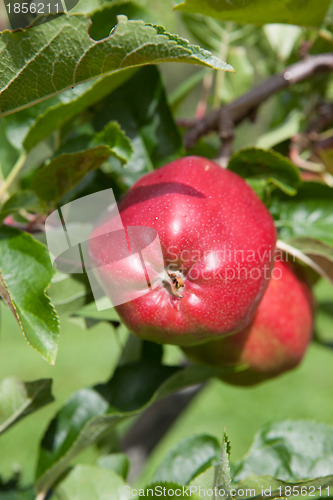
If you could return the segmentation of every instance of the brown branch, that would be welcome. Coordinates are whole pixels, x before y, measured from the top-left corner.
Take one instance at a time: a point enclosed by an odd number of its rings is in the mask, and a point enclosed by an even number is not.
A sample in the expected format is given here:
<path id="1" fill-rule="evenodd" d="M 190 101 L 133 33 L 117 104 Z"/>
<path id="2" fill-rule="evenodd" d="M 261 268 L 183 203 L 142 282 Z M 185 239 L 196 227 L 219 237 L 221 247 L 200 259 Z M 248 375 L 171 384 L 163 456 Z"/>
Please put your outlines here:
<path id="1" fill-rule="evenodd" d="M 221 139 L 228 143 L 228 149 L 230 149 L 230 143 L 234 134 L 234 127 L 248 117 L 251 117 L 255 111 L 265 100 L 284 89 L 290 86 L 303 81 L 312 77 L 316 74 L 333 70 L 333 53 L 328 53 L 308 57 L 288 67 L 280 74 L 274 75 L 234 101 L 212 112 L 202 119 L 195 122 L 187 132 L 184 138 L 185 145 L 187 149 L 194 146 L 200 137 L 214 131 L 221 131 Z"/>

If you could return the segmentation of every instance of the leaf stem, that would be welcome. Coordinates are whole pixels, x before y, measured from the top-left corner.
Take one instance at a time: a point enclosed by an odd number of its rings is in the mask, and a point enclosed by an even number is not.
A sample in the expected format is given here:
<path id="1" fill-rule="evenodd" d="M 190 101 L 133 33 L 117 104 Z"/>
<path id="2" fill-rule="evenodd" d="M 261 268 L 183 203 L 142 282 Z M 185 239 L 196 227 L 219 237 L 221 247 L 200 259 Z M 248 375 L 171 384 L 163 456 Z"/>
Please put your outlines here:
<path id="1" fill-rule="evenodd" d="M 304 253 L 300 250 L 292 245 L 278 239 L 276 246 L 276 248 L 285 252 L 295 258 L 300 260 L 310 267 L 322 277 L 329 282 L 333 284 L 332 277 L 326 272 L 325 268 L 320 265 L 310 256 Z"/>
<path id="2" fill-rule="evenodd" d="M 2 199 L 18 176 L 22 169 L 25 163 L 27 156 L 26 152 L 22 152 L 19 157 L 17 161 L 10 172 L 7 178 L 5 179 L 0 187 L 0 200 L 3 200 Z"/>
<path id="3" fill-rule="evenodd" d="M 45 498 L 46 493 L 44 492 L 42 492 L 38 494 L 36 498 L 36 500 L 44 500 Z"/>
<path id="4" fill-rule="evenodd" d="M 220 47 L 220 51 L 218 57 L 222 58 L 222 60 L 226 60 L 228 58 L 228 54 L 230 45 L 230 37 L 229 35 L 232 30 L 233 23 L 227 22 L 225 30 L 225 35 L 221 40 Z M 221 101 L 220 96 L 221 88 L 223 87 L 225 79 L 225 72 L 217 71 L 216 73 L 215 88 L 213 100 L 213 108 L 219 107 Z"/>

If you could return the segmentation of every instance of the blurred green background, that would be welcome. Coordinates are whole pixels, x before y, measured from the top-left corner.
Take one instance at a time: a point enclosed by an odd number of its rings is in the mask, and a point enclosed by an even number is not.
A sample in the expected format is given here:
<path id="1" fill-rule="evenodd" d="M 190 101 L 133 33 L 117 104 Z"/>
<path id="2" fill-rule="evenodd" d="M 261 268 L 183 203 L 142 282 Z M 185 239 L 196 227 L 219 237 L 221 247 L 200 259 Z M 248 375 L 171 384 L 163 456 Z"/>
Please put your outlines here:
<path id="1" fill-rule="evenodd" d="M 155 449 L 146 465 L 140 482 L 150 478 L 157 465 L 171 447 L 187 436 L 199 433 L 207 433 L 221 438 L 225 428 L 232 445 L 232 461 L 238 461 L 249 447 L 256 431 L 266 423 L 289 418 L 299 418 L 312 419 L 333 425 L 332 381 L 333 377 L 333 350 L 313 341 L 300 368 L 253 388 L 238 388 L 213 380 L 207 386 L 192 402 L 173 427 Z M 53 391 L 56 401 L 20 422 L 0 438 L 0 474 L 4 480 L 22 467 L 22 481 L 27 484 L 33 477 L 39 442 L 53 414 L 76 389 L 108 379 L 114 367 L 124 341 L 116 336 L 112 327 L 106 323 L 101 323 L 86 331 L 67 319 L 62 318 L 62 332 L 58 357 L 54 367 L 49 366 L 25 341 L 17 324 L 9 310 L 1 304 L 0 364 L 0 379 L 13 375 L 22 380 L 32 380 L 48 377 L 54 378 Z M 315 288 L 318 305 L 318 313 L 316 321 L 316 330 L 321 339 L 333 342 L 333 301 L 332 286 L 321 280 Z M 97 457 L 97 451 L 91 448 L 78 457 L 76 461 L 82 463 L 94 463 Z M 180 351 L 175 347 L 168 347 L 167 362 L 179 361 Z"/>
<path id="2" fill-rule="evenodd" d="M 156 448 L 147 463 L 140 481 L 148 481 L 167 451 L 185 437 L 198 433 L 207 433 L 221 438 L 225 429 L 230 439 L 232 447 L 231 459 L 235 463 L 246 453 L 256 432 L 267 423 L 290 418 L 307 418 L 333 425 L 332 383 L 333 379 L 333 349 L 313 341 L 300 368 L 256 387 L 243 389 L 212 380 L 193 401 Z M 202 83 L 210 88 L 206 97 L 207 110 L 236 98 L 257 83 L 299 59 L 299 49 L 303 41 L 313 40 L 312 53 L 331 51 L 332 41 L 307 29 L 293 26 L 271 25 L 261 28 L 221 23 L 209 18 L 181 16 L 172 12 L 170 2 L 157 0 L 149 11 L 148 21 L 161 23 L 172 32 L 180 34 L 221 56 L 235 67 L 237 74 L 219 74 L 186 65 L 164 64 L 161 69 L 172 111 L 176 118 L 194 117 L 199 102 L 204 101 Z M 17 323 L 8 308 L 0 303 L 1 320 L 0 339 L 0 379 L 12 376 L 24 381 L 46 378 L 53 378 L 54 402 L 18 423 L 0 438 L 0 475 L 4 481 L 12 476 L 13 472 L 22 470 L 23 484 L 33 481 L 39 443 L 52 417 L 75 390 L 107 380 L 113 371 L 125 340 L 116 336 L 112 326 L 102 322 L 86 331 L 67 318 L 61 317 L 61 334 L 58 358 L 54 367 L 49 366 L 25 341 Z M 296 87 L 293 92 L 284 92 L 268 100 L 258 111 L 256 122 L 245 121 L 236 129 L 235 149 L 249 145 L 275 149 L 288 155 L 289 138 L 306 126 L 317 100 L 326 94 L 327 100 L 333 96 L 333 82 L 324 75 Z M 333 344 L 333 287 L 320 280 L 315 288 L 318 305 L 316 332 L 320 338 Z M 214 157 L 220 145 L 217 136 L 208 136 L 199 143 L 196 152 Z M 91 448 L 76 458 L 76 462 L 95 463 L 97 451 Z M 167 347 L 167 362 L 177 362 L 181 356 L 177 347 Z M 0 13 L 0 30 L 5 17 Z M 149 1 L 140 2 L 149 6 Z M 127 427 L 121 426 L 120 433 Z"/>

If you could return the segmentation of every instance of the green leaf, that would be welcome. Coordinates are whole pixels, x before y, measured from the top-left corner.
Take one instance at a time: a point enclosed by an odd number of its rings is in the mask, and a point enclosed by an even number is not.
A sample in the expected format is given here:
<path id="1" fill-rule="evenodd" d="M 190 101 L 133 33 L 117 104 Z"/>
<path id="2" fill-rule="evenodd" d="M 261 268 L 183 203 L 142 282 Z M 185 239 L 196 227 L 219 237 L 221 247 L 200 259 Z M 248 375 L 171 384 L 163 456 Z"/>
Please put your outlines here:
<path id="1" fill-rule="evenodd" d="M 117 123 L 108 123 L 103 131 L 95 136 L 92 142 L 97 145 L 86 150 L 72 153 L 66 153 L 60 154 L 54 158 L 45 166 L 38 170 L 33 179 L 31 187 L 41 199 L 48 203 L 52 202 L 56 204 L 92 170 L 96 170 L 110 155 L 117 157 L 122 163 L 130 159 L 132 151 L 131 144 Z"/>
<path id="2" fill-rule="evenodd" d="M 98 102 L 132 76 L 136 69 L 127 69 L 104 76 L 98 78 L 93 81 L 83 83 L 54 96 L 45 101 L 36 104 L 27 109 L 24 109 L 14 114 L 3 119 L 4 125 L 12 136 L 11 131 L 21 129 L 19 144 L 16 144 L 17 147 L 23 148 L 28 152 L 53 132 L 59 129 L 86 109 Z"/>
<path id="3" fill-rule="evenodd" d="M 0 434 L 9 428 L 23 418 L 39 409 L 54 400 L 51 391 L 52 379 L 43 379 L 30 382 L 22 382 L 12 377 L 4 379 L 0 383 Z"/>
<path id="4" fill-rule="evenodd" d="M 207 51 L 192 45 L 186 40 L 166 32 L 163 27 L 149 25 L 140 20 L 130 21 L 124 16 L 118 16 L 118 23 L 112 30 L 110 36 L 102 40 L 94 41 L 88 34 L 90 22 L 88 15 L 68 14 L 31 29 L 14 32 L 4 31 L 0 33 L 0 72 L 2 76 L 0 84 L 0 115 L 6 115 L 40 101 L 80 83 L 98 76 L 122 69 L 163 62 L 183 62 L 202 65 L 232 72 L 232 67 L 224 63 Z M 63 47 L 70 47 L 70 58 L 68 51 Z"/>
<path id="5" fill-rule="evenodd" d="M 59 314 L 70 314 L 79 312 L 80 308 L 90 303 L 94 300 L 90 285 L 86 274 L 82 273 L 82 274 L 69 275 L 57 272 L 53 278 L 47 292 L 51 299 L 51 300 Z M 98 312 L 94 303 L 92 303 L 92 307 Z"/>
<path id="6" fill-rule="evenodd" d="M 201 366 L 191 366 L 184 369 L 177 367 L 165 366 L 150 362 L 138 362 L 119 367 L 109 382 L 91 389 L 83 389 L 74 394 L 52 421 L 42 441 L 37 468 L 37 491 L 46 491 L 67 468 L 73 458 L 80 452 L 100 438 L 103 433 L 108 432 L 122 421 L 138 414 L 150 405 L 153 401 L 173 392 L 207 380 L 209 377 L 225 373 L 225 370 Z"/>
<path id="7" fill-rule="evenodd" d="M 111 308 L 102 310 L 98 310 L 95 302 L 91 302 L 91 303 L 83 307 L 76 311 L 76 315 L 86 318 L 94 319 L 104 321 L 115 321 L 120 322 L 120 318 L 115 309 L 116 308 Z"/>
<path id="8" fill-rule="evenodd" d="M 13 194 L 3 205 L 0 210 L 0 222 L 8 216 L 8 215 L 16 213 L 23 209 L 28 210 L 37 210 L 39 206 L 39 202 L 36 194 L 31 191 L 25 190 L 27 191 L 19 191 Z"/>
<path id="9" fill-rule="evenodd" d="M 206 494 L 207 491 L 212 489 L 214 486 L 216 475 L 216 466 L 211 466 L 203 472 L 197 476 L 190 482 L 189 486 L 192 487 L 192 491 L 202 492 L 206 495 L 198 495 L 201 500 L 203 498 L 211 500 L 216 500 L 215 496 Z"/>
<path id="10" fill-rule="evenodd" d="M 166 456 L 156 471 L 153 478 L 153 482 L 165 481 L 169 481 L 184 485 L 188 484 L 190 481 L 209 467 L 219 462 L 220 454 L 220 445 L 215 437 L 207 435 L 190 436 L 183 440 L 172 449 Z"/>
<path id="11" fill-rule="evenodd" d="M 300 175 L 298 169 L 284 156 L 274 151 L 270 151 L 254 148 L 246 148 L 236 153 L 232 156 L 228 165 L 229 169 L 246 179 L 253 180 L 260 180 L 265 179 L 267 184 L 271 184 L 277 187 L 285 193 L 291 196 L 297 194 L 297 189 L 301 181 Z"/>
<path id="12" fill-rule="evenodd" d="M 96 134 L 92 140 L 92 145 L 106 145 L 112 150 L 112 154 L 117 158 L 123 163 L 125 163 L 129 161 L 133 152 L 130 141 L 129 140 L 121 128 L 118 122 L 114 121 L 109 121 L 111 122 L 107 123 L 103 130 Z"/>
<path id="13" fill-rule="evenodd" d="M 56 490 L 56 496 L 58 500 L 119 500 L 122 496 L 125 484 L 121 477 L 111 470 L 89 465 L 77 465 L 63 481 L 59 485 Z"/>
<path id="14" fill-rule="evenodd" d="M 325 493 L 329 491 L 325 489 L 331 486 L 333 481 L 333 476 L 321 477 L 311 480 L 292 482 L 286 482 L 267 475 L 252 475 L 238 483 L 233 496 L 234 500 L 245 500 L 246 498 L 271 499 L 283 497 L 286 498 L 291 497 L 315 497 L 315 491 L 321 488 L 318 493 L 319 497 L 323 496 L 326 497 Z"/>
<path id="15" fill-rule="evenodd" d="M 292 136 L 297 134 L 301 129 L 301 125 L 303 117 L 303 111 L 294 109 L 286 116 L 284 115 L 283 121 L 275 127 L 266 131 L 259 136 L 256 142 L 256 147 L 266 149 L 271 148 L 285 141 L 290 139 Z"/>
<path id="16" fill-rule="evenodd" d="M 215 472 L 214 487 L 222 487 L 223 495 L 219 495 L 223 498 L 231 498 L 231 486 L 230 459 L 230 451 L 231 447 L 227 436 L 224 432 L 220 457 L 220 462 L 215 468 Z"/>
<path id="17" fill-rule="evenodd" d="M 323 20 L 331 0 L 322 0 L 319 5 L 316 0 L 304 0 L 300 3 L 293 0 L 271 0 L 268 4 L 266 0 L 235 0 L 231 2 L 228 0 L 174 0 L 175 9 L 185 12 L 198 13 L 213 17 L 223 21 L 233 21 L 241 23 L 261 25 L 269 23 L 279 23 L 292 24 L 304 26 L 320 26 Z"/>
<path id="18" fill-rule="evenodd" d="M 118 168 L 114 159 L 110 160 L 110 173 L 117 173 L 128 186 L 132 185 L 139 177 L 156 167 L 178 158 L 183 152 L 182 141 L 169 108 L 160 74 L 155 67 L 147 67 L 142 69 L 100 104 L 93 122 L 96 130 L 101 130 L 110 120 L 117 121 L 130 139 L 134 151 L 131 160 L 126 164 L 126 169 Z"/>
<path id="19" fill-rule="evenodd" d="M 29 487 L 27 487 L 20 489 L 16 489 L 12 488 L 8 489 L 6 487 L 5 491 L 2 491 L 0 486 L 0 495 L 1 493 L 0 499 L 3 500 L 36 500 L 35 493 L 33 486 Z"/>
<path id="20" fill-rule="evenodd" d="M 302 34 L 302 28 L 294 25 L 292 26 L 284 24 L 277 24 L 275 23 L 264 26 L 263 30 L 266 36 L 269 43 L 279 60 L 284 62 L 288 60 L 297 45 Z"/>
<path id="21" fill-rule="evenodd" d="M 36 173 L 30 187 L 37 195 L 42 200 L 53 205 L 57 204 L 63 196 L 79 183 L 89 172 L 98 168 L 108 158 L 111 153 L 111 149 L 106 146 L 100 146 L 75 153 L 66 153 L 58 155 Z"/>
<path id="22" fill-rule="evenodd" d="M 320 496 L 326 497 L 327 487 L 332 485 L 333 476 L 320 477 L 312 480 L 299 481 L 295 482 L 288 482 L 280 480 L 268 475 L 258 475 L 252 474 L 242 480 L 232 483 L 231 496 L 234 500 L 261 499 L 290 498 L 296 496 L 307 497 L 305 498 Z M 226 488 L 221 484 L 214 485 L 219 496 L 208 495 L 208 490 L 212 492 L 212 486 L 214 483 L 214 467 L 211 467 L 195 478 L 190 484 L 193 492 L 202 492 L 200 499 L 204 500 L 208 499 L 212 500 L 228 498 Z M 320 489 L 317 496 L 314 491 Z M 291 494 L 294 486 L 295 495 Z"/>
<path id="23" fill-rule="evenodd" d="M 332 231 L 333 223 L 333 188 L 323 184 L 315 182 L 306 182 L 299 187 L 297 195 L 291 198 L 275 191 L 270 209 L 275 219 L 276 225 L 279 231 L 279 238 L 287 243 L 289 239 L 296 237 L 303 237 L 316 239 L 333 247 L 333 235 Z"/>
<path id="24" fill-rule="evenodd" d="M 287 421 L 269 424 L 258 432 L 251 447 L 244 460 L 238 465 L 235 476 L 235 480 L 244 479 L 252 474 L 273 476 L 285 481 L 295 481 L 333 474 L 333 427 L 311 421 Z"/>
<path id="25" fill-rule="evenodd" d="M 333 247 L 313 238 L 300 237 L 298 238 L 292 238 L 285 242 L 278 241 L 277 247 L 303 262 L 310 267 L 326 280 L 333 284 Z"/>
<path id="26" fill-rule="evenodd" d="M 124 479 L 126 479 L 130 468 L 130 463 L 128 457 L 123 453 L 114 453 L 114 454 L 103 456 L 98 459 L 98 466 L 101 467 L 112 470 L 118 474 L 118 475 Z"/>
<path id="27" fill-rule="evenodd" d="M 51 280 L 54 270 L 52 266 L 47 248 L 28 234 L 7 226 L 1 226 L 0 231 L 0 294 L 9 307 L 20 326 L 27 342 L 43 356 L 49 363 L 54 364 L 57 352 L 59 332 L 58 318 L 49 298 L 45 295 L 45 291 Z"/>

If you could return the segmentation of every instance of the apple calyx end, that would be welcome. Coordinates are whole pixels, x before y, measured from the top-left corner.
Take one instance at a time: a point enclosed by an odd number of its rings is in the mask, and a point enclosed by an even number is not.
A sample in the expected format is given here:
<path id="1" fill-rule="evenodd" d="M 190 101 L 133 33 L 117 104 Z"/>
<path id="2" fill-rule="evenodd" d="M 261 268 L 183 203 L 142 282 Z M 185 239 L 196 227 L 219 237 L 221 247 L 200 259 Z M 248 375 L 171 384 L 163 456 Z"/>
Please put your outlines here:
<path id="1" fill-rule="evenodd" d="M 184 286 L 184 281 L 182 277 L 180 272 L 172 271 L 167 271 L 167 274 L 169 279 L 165 281 L 172 294 L 176 297 L 181 298 L 184 296 L 180 293 L 179 289 L 183 288 Z"/>

